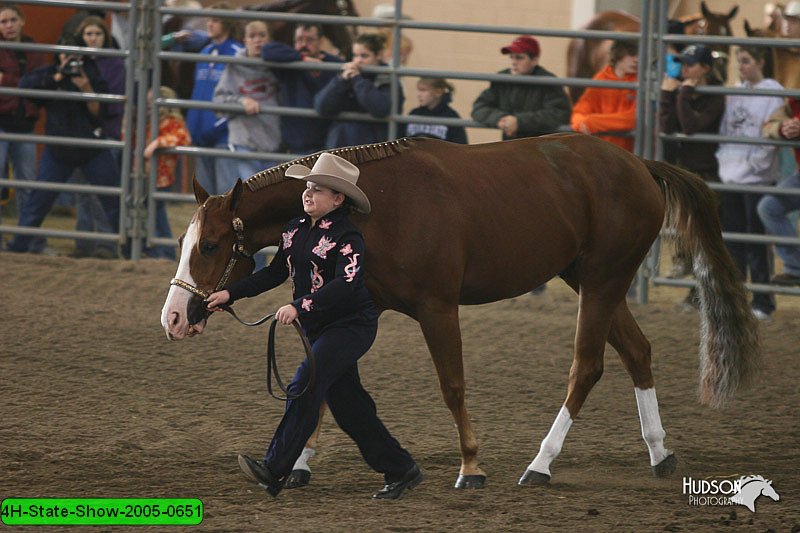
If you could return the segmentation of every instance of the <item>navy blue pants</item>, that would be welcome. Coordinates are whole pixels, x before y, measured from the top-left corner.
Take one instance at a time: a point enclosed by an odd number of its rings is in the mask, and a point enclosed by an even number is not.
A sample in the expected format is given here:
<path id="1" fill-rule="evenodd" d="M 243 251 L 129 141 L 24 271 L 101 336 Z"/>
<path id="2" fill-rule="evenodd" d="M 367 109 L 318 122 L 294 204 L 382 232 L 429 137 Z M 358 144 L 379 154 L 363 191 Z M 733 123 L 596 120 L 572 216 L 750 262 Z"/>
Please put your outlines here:
<path id="1" fill-rule="evenodd" d="M 374 341 L 377 330 L 377 320 L 347 320 L 339 326 L 335 325 L 329 327 L 316 338 L 310 339 L 317 366 L 314 384 L 301 398 L 287 402 L 285 413 L 277 429 L 266 454 L 265 463 L 272 472 L 281 478 L 288 475 L 318 423 L 321 404 L 325 401 L 337 423 L 355 442 L 368 465 L 376 471 L 383 474 L 386 483 L 391 483 L 400 479 L 415 463 L 411 456 L 388 431 L 378 417 L 374 401 L 361 384 L 357 364 L 358 359 L 368 351 Z M 302 390 L 309 378 L 308 360 L 304 360 L 299 367 L 288 389 L 292 395 Z"/>

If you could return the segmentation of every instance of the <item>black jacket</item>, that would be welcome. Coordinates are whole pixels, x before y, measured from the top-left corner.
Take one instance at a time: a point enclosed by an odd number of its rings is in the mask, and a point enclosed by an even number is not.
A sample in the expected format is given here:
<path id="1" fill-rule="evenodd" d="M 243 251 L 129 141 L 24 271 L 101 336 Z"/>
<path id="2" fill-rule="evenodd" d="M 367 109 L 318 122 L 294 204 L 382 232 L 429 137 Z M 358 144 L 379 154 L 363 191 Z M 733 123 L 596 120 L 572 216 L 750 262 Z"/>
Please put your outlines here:
<path id="1" fill-rule="evenodd" d="M 92 115 L 85 102 L 73 100 L 49 99 L 34 99 L 37 104 L 46 108 L 46 117 L 45 132 L 49 135 L 82 138 L 103 139 L 102 127 L 106 107 L 101 103 L 99 116 Z M 23 76 L 19 83 L 22 88 L 58 91 L 80 92 L 79 88 L 73 83 L 70 77 L 65 77 L 58 83 L 54 78 L 58 68 L 54 65 L 38 68 Z M 51 150 L 56 157 L 76 162 L 87 161 L 96 155 L 99 149 L 52 145 Z M 95 93 L 109 93 L 108 85 L 102 77 L 96 64 L 91 58 L 83 57 L 83 68 Z"/>
<path id="2" fill-rule="evenodd" d="M 291 220 L 284 231 L 276 254 L 268 266 L 250 276 L 227 287 L 231 297 L 229 303 L 244 297 L 252 297 L 278 286 L 291 276 L 294 300 L 291 304 L 298 310 L 300 323 L 309 337 L 314 338 L 331 325 L 352 319 L 357 314 L 359 319 L 377 320 L 378 314 L 371 297 L 364 283 L 363 264 L 365 250 L 363 238 L 358 229 L 350 222 L 344 209 L 339 208 L 316 222 L 315 226 L 311 227 L 311 219 L 308 215 Z"/>

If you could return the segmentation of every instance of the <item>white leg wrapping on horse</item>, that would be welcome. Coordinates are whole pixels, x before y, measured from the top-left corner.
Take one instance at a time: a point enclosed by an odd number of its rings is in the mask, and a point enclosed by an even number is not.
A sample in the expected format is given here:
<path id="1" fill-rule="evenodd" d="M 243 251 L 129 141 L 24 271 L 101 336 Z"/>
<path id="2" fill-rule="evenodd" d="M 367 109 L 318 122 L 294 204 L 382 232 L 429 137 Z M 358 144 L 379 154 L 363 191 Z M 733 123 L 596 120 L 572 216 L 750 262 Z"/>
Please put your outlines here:
<path id="1" fill-rule="evenodd" d="M 293 466 L 293 470 L 304 470 L 310 472 L 310 468 L 308 464 L 308 460 L 312 458 L 315 454 L 315 450 L 313 448 L 305 447 Z"/>
<path id="2" fill-rule="evenodd" d="M 549 432 L 542 442 L 538 454 L 526 469 L 549 475 L 550 471 L 549 467 L 552 462 L 559 454 L 567 434 L 573 422 L 566 407 L 562 406 Z"/>
<path id="3" fill-rule="evenodd" d="M 662 426 L 658 408 L 658 404 L 656 396 L 655 388 L 643 389 L 636 387 L 635 392 L 641 425 L 643 437 L 648 447 L 650 457 L 651 467 L 660 463 L 667 457 L 673 453 L 664 447 L 664 442 L 665 432 Z"/>

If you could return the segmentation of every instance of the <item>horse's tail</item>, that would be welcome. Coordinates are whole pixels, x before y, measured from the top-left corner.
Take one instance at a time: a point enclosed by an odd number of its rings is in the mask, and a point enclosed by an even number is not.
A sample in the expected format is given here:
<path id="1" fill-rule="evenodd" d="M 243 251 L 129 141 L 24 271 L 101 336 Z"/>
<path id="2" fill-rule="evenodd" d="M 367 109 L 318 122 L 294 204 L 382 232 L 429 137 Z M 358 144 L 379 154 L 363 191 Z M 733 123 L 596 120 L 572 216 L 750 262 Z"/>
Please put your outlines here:
<path id="1" fill-rule="evenodd" d="M 693 267 L 701 302 L 700 380 L 699 395 L 701 403 L 719 407 L 732 397 L 738 388 L 750 384 L 757 373 L 760 354 L 757 322 L 750 309 L 746 292 L 739 273 L 722 239 L 716 199 L 712 190 L 697 176 L 676 166 L 661 162 L 642 160 L 662 191 L 666 202 L 666 225 L 675 229 L 678 247 L 694 258 Z"/>

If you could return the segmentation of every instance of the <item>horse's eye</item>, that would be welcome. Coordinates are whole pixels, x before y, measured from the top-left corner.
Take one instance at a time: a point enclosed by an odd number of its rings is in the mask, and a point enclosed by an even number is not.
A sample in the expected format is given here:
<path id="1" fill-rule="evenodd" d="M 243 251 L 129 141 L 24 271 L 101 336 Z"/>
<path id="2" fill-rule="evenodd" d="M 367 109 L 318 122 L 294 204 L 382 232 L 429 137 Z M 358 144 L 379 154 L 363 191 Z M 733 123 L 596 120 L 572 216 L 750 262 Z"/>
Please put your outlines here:
<path id="1" fill-rule="evenodd" d="M 202 241 L 200 244 L 200 250 L 203 255 L 210 255 L 214 253 L 218 249 L 218 245 L 212 242 L 206 241 Z"/>

